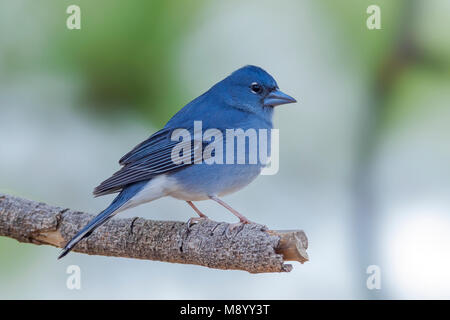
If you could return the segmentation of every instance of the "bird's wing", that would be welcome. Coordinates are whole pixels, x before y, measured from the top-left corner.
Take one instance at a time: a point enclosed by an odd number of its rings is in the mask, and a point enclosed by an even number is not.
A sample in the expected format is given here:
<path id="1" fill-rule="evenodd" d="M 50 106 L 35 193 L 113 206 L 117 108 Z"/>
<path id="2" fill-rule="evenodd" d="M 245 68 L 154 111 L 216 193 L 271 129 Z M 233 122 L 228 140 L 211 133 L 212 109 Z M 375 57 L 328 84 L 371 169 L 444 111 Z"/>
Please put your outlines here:
<path id="1" fill-rule="evenodd" d="M 195 150 L 204 148 L 205 143 L 197 143 L 193 140 L 171 141 L 171 135 L 174 129 L 169 128 L 165 128 L 157 132 L 141 143 L 120 159 L 119 163 L 124 166 L 94 189 L 94 195 L 99 196 L 117 192 L 127 185 L 137 182 L 149 179 L 159 174 L 174 171 L 193 164 Z M 179 147 L 186 146 L 190 146 L 190 154 L 184 154 L 177 160 L 186 160 L 181 162 L 175 163 L 172 159 L 172 149 L 179 143 Z"/>
<path id="2" fill-rule="evenodd" d="M 133 162 L 141 159 L 147 155 L 151 154 L 153 150 L 154 151 L 164 145 L 168 142 L 170 138 L 170 134 L 172 133 L 172 129 L 168 128 L 163 128 L 152 135 L 147 139 L 142 142 L 136 146 L 129 152 L 122 157 L 119 161 L 119 164 L 126 165 Z"/>

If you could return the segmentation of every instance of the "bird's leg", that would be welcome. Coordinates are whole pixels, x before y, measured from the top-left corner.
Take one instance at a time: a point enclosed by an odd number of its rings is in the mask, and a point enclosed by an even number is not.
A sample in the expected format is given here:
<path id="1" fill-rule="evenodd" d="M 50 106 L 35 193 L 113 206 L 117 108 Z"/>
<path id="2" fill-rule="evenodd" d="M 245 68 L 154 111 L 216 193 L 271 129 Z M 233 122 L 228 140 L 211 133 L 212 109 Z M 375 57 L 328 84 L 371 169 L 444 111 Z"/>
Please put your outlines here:
<path id="1" fill-rule="evenodd" d="M 242 226 L 243 224 L 247 224 L 251 223 L 251 221 L 234 209 L 222 200 L 215 196 L 209 196 L 210 199 L 215 201 L 227 209 L 231 212 L 237 217 L 239 218 L 239 222 L 234 224 L 230 224 L 230 229 L 233 230 L 234 228 Z"/>
<path id="2" fill-rule="evenodd" d="M 192 202 L 193 201 L 186 201 L 193 209 L 199 216 L 201 218 L 209 218 L 199 210 Z"/>
<path id="3" fill-rule="evenodd" d="M 206 215 L 201 212 L 192 202 L 193 201 L 186 201 L 199 216 L 200 217 L 193 217 L 188 220 L 187 225 L 188 230 L 192 224 L 195 224 L 204 219 L 209 219 Z"/>

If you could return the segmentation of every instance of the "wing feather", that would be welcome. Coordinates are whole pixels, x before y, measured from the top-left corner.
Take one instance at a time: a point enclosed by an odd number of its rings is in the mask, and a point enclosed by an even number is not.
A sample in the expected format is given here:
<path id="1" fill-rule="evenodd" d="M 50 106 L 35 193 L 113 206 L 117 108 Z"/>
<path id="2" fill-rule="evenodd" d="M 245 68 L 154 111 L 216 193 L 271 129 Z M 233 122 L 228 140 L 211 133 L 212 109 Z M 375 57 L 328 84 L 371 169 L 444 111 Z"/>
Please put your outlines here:
<path id="1" fill-rule="evenodd" d="M 192 140 L 183 141 L 181 146 L 190 146 L 191 154 L 182 155 L 179 159 L 181 162 L 174 163 L 172 157 L 172 149 L 181 142 L 170 140 L 173 129 L 165 128 L 150 136 L 147 140 L 142 142 L 121 158 L 119 162 L 123 167 L 94 189 L 94 195 L 99 196 L 117 192 L 123 189 L 127 185 L 152 178 L 156 175 L 174 171 L 193 164 L 194 158 L 195 150 L 201 147 L 203 153 L 203 148 L 209 143 L 196 143 Z"/>

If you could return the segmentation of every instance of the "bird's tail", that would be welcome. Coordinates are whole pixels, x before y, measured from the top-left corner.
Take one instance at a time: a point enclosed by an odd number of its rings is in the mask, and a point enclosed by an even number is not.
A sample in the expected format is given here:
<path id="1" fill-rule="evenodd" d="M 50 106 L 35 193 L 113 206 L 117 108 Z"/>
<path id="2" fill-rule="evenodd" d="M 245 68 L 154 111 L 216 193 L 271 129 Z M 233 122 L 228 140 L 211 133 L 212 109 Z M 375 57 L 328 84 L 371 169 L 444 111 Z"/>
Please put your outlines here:
<path id="1" fill-rule="evenodd" d="M 147 181 L 135 183 L 124 188 L 108 207 L 99 214 L 93 219 L 82 229 L 67 243 L 58 257 L 58 260 L 62 258 L 66 255 L 75 247 L 77 243 L 91 235 L 94 230 L 105 223 L 115 215 L 123 205 L 141 190 L 145 185 Z"/>

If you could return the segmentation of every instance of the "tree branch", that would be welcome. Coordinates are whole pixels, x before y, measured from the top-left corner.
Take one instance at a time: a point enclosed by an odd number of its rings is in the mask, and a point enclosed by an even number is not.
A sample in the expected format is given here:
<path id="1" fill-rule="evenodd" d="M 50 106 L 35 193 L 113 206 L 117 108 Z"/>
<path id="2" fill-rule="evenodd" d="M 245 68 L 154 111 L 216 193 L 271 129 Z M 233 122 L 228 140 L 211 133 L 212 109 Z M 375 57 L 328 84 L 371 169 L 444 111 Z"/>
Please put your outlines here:
<path id="1" fill-rule="evenodd" d="M 252 223 L 227 233 L 229 223 L 207 220 L 201 221 L 187 229 L 186 223 L 171 221 L 154 221 L 136 217 L 127 219 L 113 219 L 99 228 L 89 237 L 78 244 L 74 251 L 88 254 L 154 260 L 176 263 L 193 264 L 212 268 L 242 270 L 252 273 L 273 272 L 288 272 L 292 270 L 292 265 L 284 264 L 284 260 L 304 262 L 309 260 L 306 251 L 308 244 L 306 236 L 302 230 L 286 231 L 272 231 L 259 224 Z M 80 229 L 94 217 L 90 214 L 52 206 L 0 193 L 0 236 L 7 236 L 26 243 L 43 244 L 61 247 Z"/>

